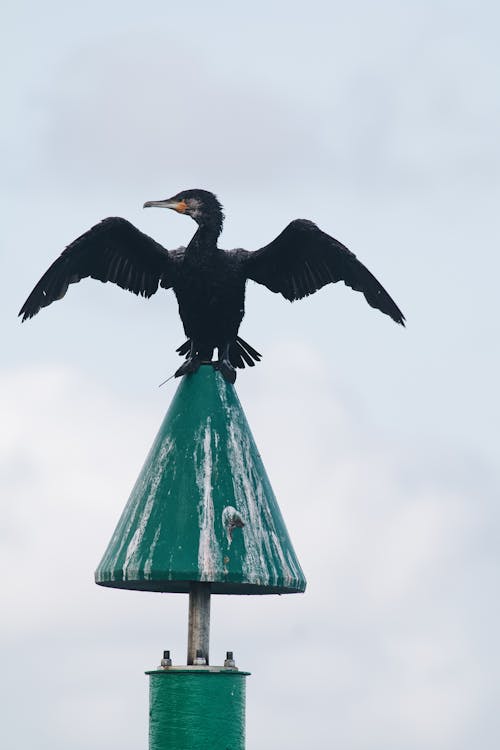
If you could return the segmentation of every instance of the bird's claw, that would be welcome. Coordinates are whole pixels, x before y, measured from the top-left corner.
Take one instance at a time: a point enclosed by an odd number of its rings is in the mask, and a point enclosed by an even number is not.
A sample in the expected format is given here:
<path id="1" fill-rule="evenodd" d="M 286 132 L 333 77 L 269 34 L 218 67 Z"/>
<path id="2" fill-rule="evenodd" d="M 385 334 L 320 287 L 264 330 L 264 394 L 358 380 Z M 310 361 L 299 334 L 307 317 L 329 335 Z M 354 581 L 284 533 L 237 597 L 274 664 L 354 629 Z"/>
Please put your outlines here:
<path id="1" fill-rule="evenodd" d="M 199 368 L 201 364 L 201 359 L 197 356 L 188 358 L 175 372 L 175 377 L 182 377 L 183 375 L 196 373 Z"/>
<path id="2" fill-rule="evenodd" d="M 234 385 L 236 378 L 236 371 L 228 359 L 223 359 L 218 361 L 217 368 L 221 373 L 225 380 Z"/>

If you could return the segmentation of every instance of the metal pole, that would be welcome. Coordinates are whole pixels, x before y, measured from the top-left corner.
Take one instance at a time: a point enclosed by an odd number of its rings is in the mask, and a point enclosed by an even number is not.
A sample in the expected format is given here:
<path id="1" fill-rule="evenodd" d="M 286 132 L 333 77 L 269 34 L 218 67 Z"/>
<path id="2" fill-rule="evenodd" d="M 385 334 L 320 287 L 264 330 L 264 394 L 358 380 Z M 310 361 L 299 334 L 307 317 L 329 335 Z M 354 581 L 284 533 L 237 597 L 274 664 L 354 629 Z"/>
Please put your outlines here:
<path id="1" fill-rule="evenodd" d="M 187 665 L 200 664 L 209 664 L 210 608 L 210 583 L 192 582 L 189 595 L 188 647 L 187 652 Z"/>

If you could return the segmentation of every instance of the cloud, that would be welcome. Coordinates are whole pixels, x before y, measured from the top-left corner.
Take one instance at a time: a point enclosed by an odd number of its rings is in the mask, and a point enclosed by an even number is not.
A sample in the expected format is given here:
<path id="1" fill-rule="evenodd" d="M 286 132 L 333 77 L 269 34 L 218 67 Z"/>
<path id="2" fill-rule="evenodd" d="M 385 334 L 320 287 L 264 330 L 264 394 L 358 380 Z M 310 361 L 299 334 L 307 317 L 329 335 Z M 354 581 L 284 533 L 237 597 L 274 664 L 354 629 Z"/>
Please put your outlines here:
<path id="1" fill-rule="evenodd" d="M 261 183 L 270 164 L 275 175 L 283 181 L 290 170 L 289 161 L 295 153 L 294 167 L 299 167 L 302 159 L 300 145 L 308 136 L 295 109 L 284 97 L 261 88 L 247 76 L 236 78 L 231 68 L 212 55 L 212 50 L 202 45 L 185 54 L 185 46 L 169 28 L 165 35 L 151 33 L 118 34 L 102 43 L 96 40 L 71 52 L 61 68 L 56 71 L 47 103 L 48 115 L 44 137 L 44 149 L 52 171 L 56 167 L 63 178 L 70 175 L 80 183 L 88 181 L 136 185 L 144 181 L 188 187 L 194 184 L 216 187 L 225 184 Z"/>

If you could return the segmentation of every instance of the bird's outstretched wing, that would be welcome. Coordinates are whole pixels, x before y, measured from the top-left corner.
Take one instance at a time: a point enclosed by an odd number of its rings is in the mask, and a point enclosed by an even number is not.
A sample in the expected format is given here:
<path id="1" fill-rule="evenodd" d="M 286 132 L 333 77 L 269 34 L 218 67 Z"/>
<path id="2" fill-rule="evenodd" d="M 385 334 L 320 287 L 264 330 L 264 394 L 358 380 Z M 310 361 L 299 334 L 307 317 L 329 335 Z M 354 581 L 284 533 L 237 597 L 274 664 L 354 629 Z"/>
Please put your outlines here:
<path id="1" fill-rule="evenodd" d="M 36 315 L 40 309 L 63 297 L 68 289 L 69 284 L 77 282 L 84 278 L 89 277 L 105 282 L 110 281 L 135 294 L 149 297 L 157 291 L 159 284 L 166 288 L 171 287 L 175 270 L 175 253 L 170 253 L 157 242 L 137 229 L 133 224 L 120 217 L 110 217 L 103 220 L 71 243 L 48 269 L 30 294 L 19 313 L 23 321 Z"/>
<path id="2" fill-rule="evenodd" d="M 245 263 L 247 277 L 267 287 L 272 291 L 281 293 L 286 299 L 293 301 L 311 294 L 330 282 L 334 283 L 341 280 L 352 289 L 363 292 L 368 303 L 388 315 L 396 322 L 404 326 L 405 317 L 393 300 L 369 270 L 344 245 L 322 231 L 311 221 L 299 219 L 290 223 L 276 239 L 266 246 L 247 255 Z"/>

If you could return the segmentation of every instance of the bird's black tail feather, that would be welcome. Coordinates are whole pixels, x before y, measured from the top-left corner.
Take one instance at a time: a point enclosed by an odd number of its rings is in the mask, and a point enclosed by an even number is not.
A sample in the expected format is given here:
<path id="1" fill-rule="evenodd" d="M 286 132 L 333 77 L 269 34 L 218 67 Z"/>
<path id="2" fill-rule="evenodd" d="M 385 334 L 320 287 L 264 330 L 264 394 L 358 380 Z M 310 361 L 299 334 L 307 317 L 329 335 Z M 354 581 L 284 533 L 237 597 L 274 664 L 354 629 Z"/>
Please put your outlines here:
<path id="1" fill-rule="evenodd" d="M 245 365 L 252 367 L 261 360 L 262 355 L 240 337 L 237 337 L 230 347 L 229 354 L 231 363 L 234 367 L 243 369 Z M 180 356 L 185 356 L 189 353 L 191 345 L 191 340 L 189 339 L 176 349 Z"/>

